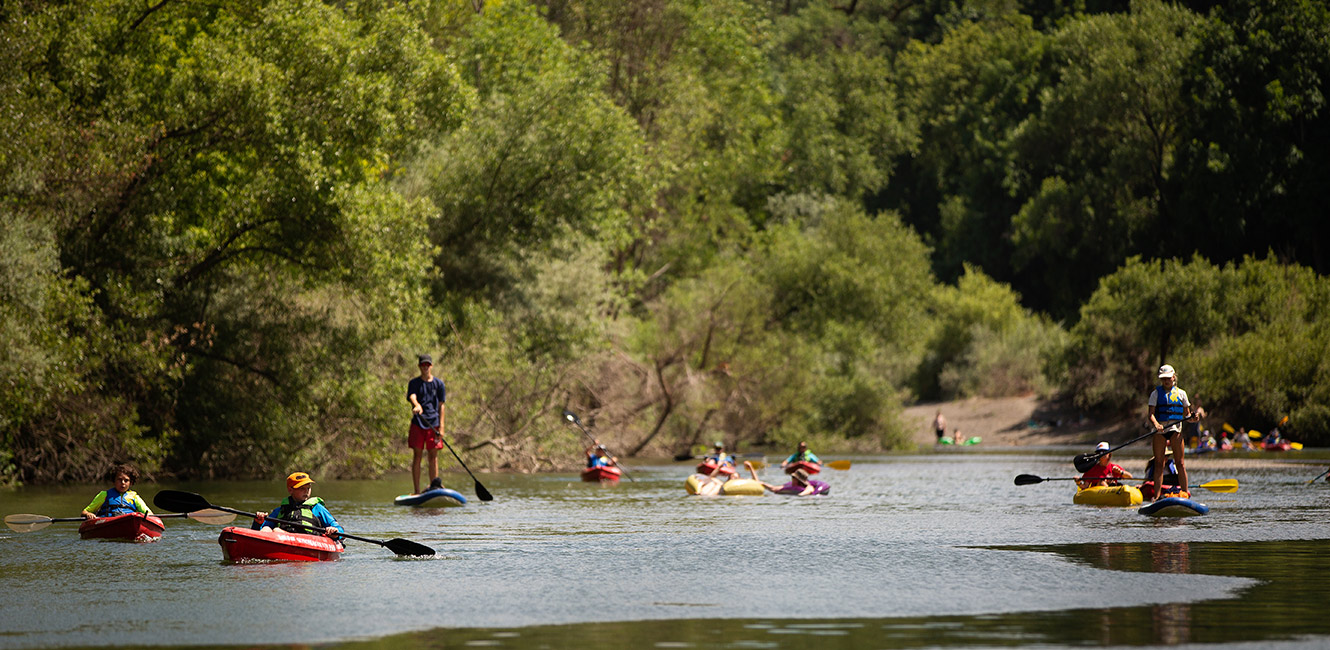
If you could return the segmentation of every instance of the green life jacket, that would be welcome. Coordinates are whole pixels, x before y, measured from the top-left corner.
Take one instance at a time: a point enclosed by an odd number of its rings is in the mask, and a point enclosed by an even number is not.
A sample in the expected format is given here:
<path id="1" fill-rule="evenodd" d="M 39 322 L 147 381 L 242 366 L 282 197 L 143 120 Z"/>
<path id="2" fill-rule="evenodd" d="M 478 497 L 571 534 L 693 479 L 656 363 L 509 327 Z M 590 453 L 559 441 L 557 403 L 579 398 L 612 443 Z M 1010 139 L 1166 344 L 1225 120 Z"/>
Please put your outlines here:
<path id="1" fill-rule="evenodd" d="M 313 512 L 313 507 L 324 502 L 320 497 L 313 497 L 300 504 L 293 503 L 289 496 L 282 501 L 278 518 L 293 521 L 298 521 L 310 527 L 298 526 L 286 523 L 279 524 L 280 529 L 290 532 L 312 534 L 318 534 L 321 527 L 315 518 Z"/>

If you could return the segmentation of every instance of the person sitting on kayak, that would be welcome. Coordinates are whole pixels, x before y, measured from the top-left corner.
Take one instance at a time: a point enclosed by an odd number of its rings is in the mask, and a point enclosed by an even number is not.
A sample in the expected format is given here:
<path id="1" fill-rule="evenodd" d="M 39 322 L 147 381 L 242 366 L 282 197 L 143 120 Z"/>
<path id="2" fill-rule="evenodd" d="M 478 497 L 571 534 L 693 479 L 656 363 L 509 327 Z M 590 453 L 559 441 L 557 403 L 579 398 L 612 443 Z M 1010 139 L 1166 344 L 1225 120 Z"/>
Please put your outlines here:
<path id="1" fill-rule="evenodd" d="M 604 445 L 600 444 L 598 440 L 593 440 L 594 444 L 586 450 L 588 468 L 593 468 L 609 466 L 613 465 L 618 460 L 609 455 Z"/>
<path id="2" fill-rule="evenodd" d="M 1179 480 L 1177 468 L 1172 457 L 1172 450 L 1167 448 L 1165 452 L 1164 473 L 1163 481 L 1165 495 L 1174 496 L 1181 496 L 1181 490 L 1178 484 Z M 1156 488 L 1153 474 L 1154 468 L 1154 460 L 1153 456 L 1147 463 L 1147 467 L 1143 476 L 1144 481 L 1140 488 L 1144 499 L 1153 499 Z"/>
<path id="3" fill-rule="evenodd" d="M 107 474 L 112 483 L 112 487 L 98 493 L 80 515 L 87 519 L 117 516 L 136 512 L 151 515 L 152 513 L 148 506 L 137 493 L 129 489 L 139 479 L 139 473 L 131 464 L 117 464 Z"/>
<path id="4" fill-rule="evenodd" d="M 802 441 L 798 443 L 797 451 L 780 464 L 783 469 L 798 462 L 806 462 L 821 465 L 820 459 L 813 453 L 809 451 L 806 441 Z"/>
<path id="5" fill-rule="evenodd" d="M 1277 427 L 1275 427 L 1266 435 L 1263 441 L 1265 445 L 1278 446 L 1282 441 L 1282 437 Z"/>
<path id="6" fill-rule="evenodd" d="M 727 474 L 734 474 L 735 462 L 734 457 L 724 452 L 724 445 L 720 440 L 714 443 L 712 453 L 704 457 L 704 462 L 715 465 L 718 470 L 724 471 L 722 468 L 728 467 L 730 471 L 723 472 Z M 712 472 L 713 476 L 716 473 Z"/>
<path id="7" fill-rule="evenodd" d="M 1218 449 L 1222 451 L 1228 451 L 1233 449 L 1234 447 L 1231 441 L 1229 440 L 1227 432 L 1221 433 L 1220 439 L 1218 443 Z"/>
<path id="8" fill-rule="evenodd" d="M 312 534 L 322 534 L 336 540 L 344 530 L 323 504 L 322 498 L 312 496 L 312 486 L 314 482 L 306 472 L 296 472 L 287 477 L 286 482 L 289 495 L 283 502 L 268 515 L 257 511 L 251 529 L 263 531 L 271 530 L 276 527 L 289 532 Z M 295 525 L 286 523 L 268 522 L 267 519 L 280 519 L 299 522 L 305 525 Z"/>
<path id="9" fill-rule="evenodd" d="M 748 469 L 754 480 L 762 484 L 765 489 L 780 494 L 789 494 L 797 496 L 806 496 L 816 493 L 819 487 L 816 481 L 811 480 L 808 473 L 801 468 L 796 470 L 790 475 L 791 481 L 785 485 L 779 486 L 762 482 L 759 478 L 752 463 L 746 460 L 743 465 Z"/>
<path id="10" fill-rule="evenodd" d="M 1104 453 L 1099 459 L 1096 465 L 1092 467 L 1076 480 L 1076 484 L 1082 489 L 1097 486 L 1115 486 L 1120 485 L 1119 479 L 1134 477 L 1120 466 L 1111 462 L 1111 453 Z M 1107 442 L 1099 442 L 1095 450 L 1106 452 L 1111 448 Z"/>

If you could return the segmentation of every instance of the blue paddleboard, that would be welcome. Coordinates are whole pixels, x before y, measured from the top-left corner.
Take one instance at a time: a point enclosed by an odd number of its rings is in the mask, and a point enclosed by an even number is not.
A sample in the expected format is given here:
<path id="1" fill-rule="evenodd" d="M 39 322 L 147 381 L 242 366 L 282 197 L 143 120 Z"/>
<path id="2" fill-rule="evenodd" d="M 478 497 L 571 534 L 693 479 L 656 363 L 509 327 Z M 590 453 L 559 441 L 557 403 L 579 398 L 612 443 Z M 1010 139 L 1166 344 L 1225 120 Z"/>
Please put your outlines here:
<path id="1" fill-rule="evenodd" d="M 466 498 L 458 492 L 447 488 L 432 488 L 422 493 L 413 495 L 402 495 L 395 498 L 394 504 L 404 506 L 420 506 L 433 507 L 460 506 L 466 503 Z"/>
<path id="2" fill-rule="evenodd" d="M 1154 502 L 1145 504 L 1140 507 L 1138 512 L 1143 515 L 1159 517 L 1179 517 L 1205 515 L 1209 512 L 1208 506 L 1192 500 L 1176 497 L 1167 497 Z"/>

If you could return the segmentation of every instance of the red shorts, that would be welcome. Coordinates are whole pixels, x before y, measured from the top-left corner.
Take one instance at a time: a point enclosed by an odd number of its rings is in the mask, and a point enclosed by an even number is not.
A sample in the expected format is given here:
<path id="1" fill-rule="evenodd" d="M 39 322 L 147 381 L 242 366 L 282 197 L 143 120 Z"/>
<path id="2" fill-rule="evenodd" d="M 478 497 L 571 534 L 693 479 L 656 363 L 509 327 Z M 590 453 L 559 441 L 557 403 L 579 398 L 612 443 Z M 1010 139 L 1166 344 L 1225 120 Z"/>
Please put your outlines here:
<path id="1" fill-rule="evenodd" d="M 428 429 L 422 428 L 413 422 L 410 427 L 408 442 L 409 449 L 429 449 L 438 450 L 444 447 L 442 436 L 438 435 L 436 429 Z"/>

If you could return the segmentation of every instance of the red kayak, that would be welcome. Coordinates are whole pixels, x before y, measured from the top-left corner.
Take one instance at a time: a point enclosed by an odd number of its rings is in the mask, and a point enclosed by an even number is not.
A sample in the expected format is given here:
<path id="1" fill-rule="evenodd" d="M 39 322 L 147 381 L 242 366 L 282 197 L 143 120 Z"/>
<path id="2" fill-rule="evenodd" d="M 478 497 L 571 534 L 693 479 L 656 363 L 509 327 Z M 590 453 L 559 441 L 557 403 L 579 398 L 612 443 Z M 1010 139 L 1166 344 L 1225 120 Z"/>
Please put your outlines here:
<path id="1" fill-rule="evenodd" d="M 696 469 L 699 474 L 709 475 L 716 470 L 716 463 L 712 459 L 707 459 L 698 465 Z M 737 472 L 732 466 L 726 465 L 720 469 L 719 475 L 723 476 L 727 475 L 732 476 L 737 476 Z"/>
<path id="2" fill-rule="evenodd" d="M 622 472 L 618 467 L 610 466 L 599 466 L 601 467 L 587 468 L 583 470 L 581 476 L 583 481 L 588 482 L 616 482 L 620 480 Z"/>
<path id="3" fill-rule="evenodd" d="M 112 517 L 101 517 L 83 522 L 78 529 L 82 539 L 120 539 L 138 541 L 153 541 L 161 537 L 164 531 L 163 521 L 156 516 L 136 512 Z"/>
<path id="4" fill-rule="evenodd" d="M 1287 451 L 1291 449 L 1291 443 L 1287 442 L 1281 442 L 1277 443 L 1263 443 L 1262 448 L 1266 451 Z"/>
<path id="5" fill-rule="evenodd" d="M 222 530 L 218 540 L 225 560 L 231 562 L 250 560 L 323 561 L 338 560 L 345 547 L 339 542 L 320 535 L 292 533 L 280 530 L 259 531 L 237 527 L 227 527 Z"/>
<path id="6" fill-rule="evenodd" d="M 786 466 L 783 471 L 787 474 L 792 474 L 799 469 L 803 469 L 809 475 L 813 475 L 819 473 L 821 469 L 821 465 L 807 461 L 798 461 Z"/>

